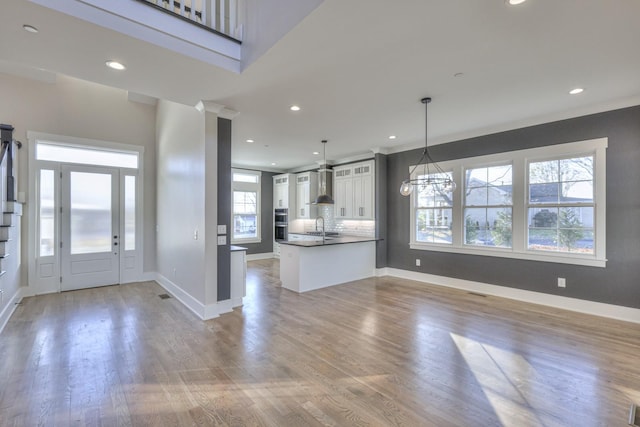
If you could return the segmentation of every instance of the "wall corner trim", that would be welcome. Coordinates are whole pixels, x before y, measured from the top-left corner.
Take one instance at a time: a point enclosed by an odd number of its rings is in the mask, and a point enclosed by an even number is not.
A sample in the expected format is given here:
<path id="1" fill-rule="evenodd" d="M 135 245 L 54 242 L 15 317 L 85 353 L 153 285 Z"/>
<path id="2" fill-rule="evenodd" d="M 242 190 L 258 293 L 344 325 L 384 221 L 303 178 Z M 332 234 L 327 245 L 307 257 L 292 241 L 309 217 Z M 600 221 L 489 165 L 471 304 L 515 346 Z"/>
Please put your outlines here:
<path id="1" fill-rule="evenodd" d="M 512 288 L 496 285 L 453 278 L 392 268 L 382 268 L 376 270 L 376 277 L 389 276 L 396 277 L 441 286 L 480 293 L 529 303 L 542 305 L 581 313 L 640 324 L 640 309 L 633 308 L 578 299 Z"/>

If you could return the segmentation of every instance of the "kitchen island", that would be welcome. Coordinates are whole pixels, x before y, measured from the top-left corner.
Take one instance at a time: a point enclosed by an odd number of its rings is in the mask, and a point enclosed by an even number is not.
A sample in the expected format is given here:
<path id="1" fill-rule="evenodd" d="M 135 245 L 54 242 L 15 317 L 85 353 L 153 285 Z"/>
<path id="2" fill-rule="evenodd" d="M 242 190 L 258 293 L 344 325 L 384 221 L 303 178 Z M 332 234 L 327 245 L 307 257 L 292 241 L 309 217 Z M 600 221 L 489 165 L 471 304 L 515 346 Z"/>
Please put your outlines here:
<path id="1" fill-rule="evenodd" d="M 374 276 L 375 272 L 375 238 L 351 237 L 343 236 L 314 241 L 286 241 L 280 242 L 280 279 L 284 288 L 300 293 L 321 288 Z"/>

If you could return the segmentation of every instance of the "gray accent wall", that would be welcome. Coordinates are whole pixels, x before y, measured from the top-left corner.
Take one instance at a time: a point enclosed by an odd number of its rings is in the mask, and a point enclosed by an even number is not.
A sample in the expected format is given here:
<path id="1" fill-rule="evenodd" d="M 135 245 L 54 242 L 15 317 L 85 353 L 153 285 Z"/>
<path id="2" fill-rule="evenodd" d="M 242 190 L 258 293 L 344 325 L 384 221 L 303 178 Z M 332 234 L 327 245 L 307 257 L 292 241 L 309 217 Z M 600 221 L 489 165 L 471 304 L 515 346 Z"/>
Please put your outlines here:
<path id="1" fill-rule="evenodd" d="M 409 166 L 419 159 L 422 149 L 388 155 L 387 226 L 387 250 L 386 263 L 388 267 L 449 277 L 574 298 L 636 308 L 640 308 L 640 178 L 640 106 L 596 114 L 443 144 L 429 148 L 435 161 L 441 161 L 586 140 L 604 137 L 608 137 L 607 162 L 607 230 L 607 267 L 603 268 L 483 256 L 415 250 L 409 249 L 410 229 L 410 199 L 399 195 L 398 187 L 408 174 Z M 557 288 L 557 277 L 566 277 L 567 288 Z M 421 258 L 421 267 L 415 267 L 415 258 Z"/>
<path id="2" fill-rule="evenodd" d="M 232 121 L 228 119 L 218 118 L 218 212 L 218 225 L 226 225 L 227 229 L 227 244 L 218 246 L 217 256 L 218 268 L 217 301 L 221 301 L 230 299 L 230 268 L 231 260 L 230 256 L 231 214 L 231 181 L 232 177 L 231 168 L 231 141 Z M 216 226 L 216 224 L 207 224 L 207 226 Z"/>
<path id="3" fill-rule="evenodd" d="M 376 268 L 383 268 L 387 266 L 387 205 L 388 207 L 387 198 L 388 190 L 387 167 L 388 163 L 386 155 L 378 153 L 375 156 L 375 208 L 376 228 L 375 232 L 376 242 Z"/>
<path id="4" fill-rule="evenodd" d="M 273 234 L 274 230 L 273 221 L 273 177 L 276 173 L 261 171 L 261 243 L 241 244 L 239 245 L 247 248 L 247 254 L 264 254 L 273 252 Z"/>

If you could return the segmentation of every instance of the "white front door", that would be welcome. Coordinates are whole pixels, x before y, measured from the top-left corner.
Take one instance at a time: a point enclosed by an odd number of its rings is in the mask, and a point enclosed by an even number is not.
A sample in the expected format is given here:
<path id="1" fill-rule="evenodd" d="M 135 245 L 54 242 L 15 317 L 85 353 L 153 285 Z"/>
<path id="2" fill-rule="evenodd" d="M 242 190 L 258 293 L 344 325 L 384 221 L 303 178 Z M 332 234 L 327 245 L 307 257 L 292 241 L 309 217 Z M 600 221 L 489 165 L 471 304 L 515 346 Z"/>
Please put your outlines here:
<path id="1" fill-rule="evenodd" d="M 119 283 L 120 271 L 120 245 L 119 170 L 114 168 L 74 165 L 62 165 L 61 203 L 61 238 L 60 244 L 61 266 L 61 291 L 71 290 L 115 284 Z"/>

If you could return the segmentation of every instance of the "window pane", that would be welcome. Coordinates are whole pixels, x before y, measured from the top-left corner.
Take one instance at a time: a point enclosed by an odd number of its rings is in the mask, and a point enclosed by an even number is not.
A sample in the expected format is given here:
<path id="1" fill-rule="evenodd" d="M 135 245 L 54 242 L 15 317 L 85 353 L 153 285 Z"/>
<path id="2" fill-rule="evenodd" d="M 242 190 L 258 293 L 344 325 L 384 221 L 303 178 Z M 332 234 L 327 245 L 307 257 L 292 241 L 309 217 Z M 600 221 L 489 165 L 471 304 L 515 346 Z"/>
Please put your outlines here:
<path id="1" fill-rule="evenodd" d="M 257 237 L 257 215 L 238 214 L 234 214 L 234 238 L 240 239 L 243 238 L 253 238 Z"/>
<path id="2" fill-rule="evenodd" d="M 558 172 L 559 163 L 556 159 L 551 161 L 539 162 L 534 162 L 530 163 L 529 170 L 529 181 L 531 184 L 542 183 L 554 182 L 558 182 L 559 178 L 559 170 Z"/>
<path id="3" fill-rule="evenodd" d="M 36 159 L 43 160 L 67 163 L 85 164 L 138 169 L 138 153 L 129 153 L 87 148 L 75 147 L 43 142 L 38 142 L 36 148 Z"/>
<path id="4" fill-rule="evenodd" d="M 55 221 L 55 200 L 54 195 L 55 175 L 53 170 L 41 170 L 39 183 L 40 187 L 39 202 L 39 239 L 40 245 L 39 253 L 40 257 L 55 255 L 54 245 Z"/>
<path id="5" fill-rule="evenodd" d="M 529 187 L 529 191 L 530 203 L 546 203 L 557 204 L 559 201 L 559 183 L 555 182 L 554 183 L 532 184 Z"/>
<path id="6" fill-rule="evenodd" d="M 233 181 L 238 182 L 254 183 L 258 183 L 259 179 L 258 175 L 253 174 L 233 173 Z"/>
<path id="7" fill-rule="evenodd" d="M 593 185 L 593 181 L 571 181 L 562 183 L 562 191 L 561 202 L 566 203 L 593 203 L 594 192 Z"/>
<path id="8" fill-rule="evenodd" d="M 112 223 L 112 183 L 110 174 L 71 172 L 70 177 L 71 190 L 70 195 L 70 222 L 71 254 L 77 254 L 107 252 L 111 250 Z"/>
<path id="9" fill-rule="evenodd" d="M 444 206 L 449 207 L 453 205 L 452 198 L 452 192 L 447 190 L 441 185 L 427 183 L 428 180 L 433 179 L 447 179 L 452 180 L 452 174 L 448 172 L 441 174 L 428 174 L 418 175 L 416 179 L 425 181 L 425 185 L 417 184 L 417 207 L 439 207 Z"/>
<path id="10" fill-rule="evenodd" d="M 423 242 L 452 244 L 451 220 L 452 216 L 452 209 L 446 208 L 444 209 L 439 208 L 435 209 L 418 209 L 416 212 L 416 241 Z"/>
<path id="11" fill-rule="evenodd" d="M 512 208 L 469 208 L 465 210 L 465 244 L 470 245 L 490 246 L 505 247 L 510 248 L 512 245 Z"/>
<path id="12" fill-rule="evenodd" d="M 136 209 L 136 176 L 125 176 L 124 199 L 124 250 L 135 250 Z"/>
<path id="13" fill-rule="evenodd" d="M 512 205 L 512 165 L 505 165 L 482 168 L 470 169 L 466 170 L 466 178 L 465 205 L 470 206 L 503 205 Z"/>
<path id="14" fill-rule="evenodd" d="M 561 179 L 563 182 L 572 181 L 580 181 L 593 180 L 593 156 L 583 157 L 559 160 L 560 166 Z"/>
<path id="15" fill-rule="evenodd" d="M 234 191 L 234 214 L 257 214 L 257 192 L 252 192 Z"/>

